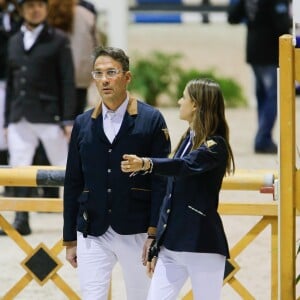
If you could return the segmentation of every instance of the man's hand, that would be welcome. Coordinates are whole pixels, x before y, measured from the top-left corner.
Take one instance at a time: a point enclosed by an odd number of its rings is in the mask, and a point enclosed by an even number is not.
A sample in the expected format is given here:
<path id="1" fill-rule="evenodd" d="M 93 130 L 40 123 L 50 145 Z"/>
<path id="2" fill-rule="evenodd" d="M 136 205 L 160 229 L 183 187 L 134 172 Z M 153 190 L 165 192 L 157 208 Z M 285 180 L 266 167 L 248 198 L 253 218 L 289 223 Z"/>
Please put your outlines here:
<path id="1" fill-rule="evenodd" d="M 67 246 L 66 249 L 66 260 L 75 268 L 77 268 L 77 246 Z"/>
<path id="2" fill-rule="evenodd" d="M 70 142 L 71 134 L 73 126 L 74 125 L 65 125 L 63 128 L 65 136 L 66 136 L 68 142 Z"/>
<path id="3" fill-rule="evenodd" d="M 151 278 L 153 275 L 156 264 L 159 251 L 159 248 L 157 244 L 155 239 L 148 239 L 150 242 L 150 246 L 149 244 L 147 245 L 146 262 L 143 259 L 143 264 L 146 265 L 146 271 L 147 275 Z M 145 245 L 144 247 L 143 251 L 145 249 Z M 145 244 L 146 246 L 146 243 Z"/>
<path id="4" fill-rule="evenodd" d="M 148 252 L 152 242 L 153 242 L 154 239 L 150 238 L 147 238 L 145 242 L 143 247 L 142 258 L 142 262 L 144 266 L 146 266 L 148 257 Z"/>
<path id="5" fill-rule="evenodd" d="M 150 263 L 148 260 L 146 267 L 146 272 L 149 277 L 152 278 L 155 268 L 157 261 L 157 257 L 153 257 Z"/>

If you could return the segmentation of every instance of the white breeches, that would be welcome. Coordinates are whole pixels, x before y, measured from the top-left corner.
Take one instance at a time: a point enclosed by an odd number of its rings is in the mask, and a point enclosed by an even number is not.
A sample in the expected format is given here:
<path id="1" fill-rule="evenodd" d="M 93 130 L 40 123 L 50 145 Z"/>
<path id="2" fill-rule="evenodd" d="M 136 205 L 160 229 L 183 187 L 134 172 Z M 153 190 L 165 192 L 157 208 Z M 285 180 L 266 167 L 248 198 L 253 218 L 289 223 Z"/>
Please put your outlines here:
<path id="1" fill-rule="evenodd" d="M 163 247 L 162 246 L 157 262 L 149 291 L 148 300 L 175 300 L 188 277 L 191 279 L 194 300 L 220 300 L 224 274 L 226 258 L 220 254 L 185 252 L 171 251 Z"/>
<path id="2" fill-rule="evenodd" d="M 9 162 L 12 167 L 21 166 L 27 166 L 32 164 L 35 152 L 40 140 L 44 147 L 50 163 L 55 166 L 65 166 L 68 152 L 68 142 L 61 127 L 56 124 L 31 123 L 23 119 L 16 123 L 10 123 L 8 127 L 8 147 L 10 159 Z"/>
<path id="3" fill-rule="evenodd" d="M 77 257 L 79 278 L 82 295 L 82 300 L 107 300 L 109 288 L 113 267 L 118 261 L 122 269 L 126 290 L 128 300 L 139 300 L 146 299 L 150 283 L 150 279 L 146 276 L 146 269 L 142 264 L 142 249 L 147 237 L 146 234 L 121 235 L 117 233 L 111 227 L 101 236 L 97 237 L 89 236 L 84 239 L 82 233 L 78 232 L 77 237 Z"/>

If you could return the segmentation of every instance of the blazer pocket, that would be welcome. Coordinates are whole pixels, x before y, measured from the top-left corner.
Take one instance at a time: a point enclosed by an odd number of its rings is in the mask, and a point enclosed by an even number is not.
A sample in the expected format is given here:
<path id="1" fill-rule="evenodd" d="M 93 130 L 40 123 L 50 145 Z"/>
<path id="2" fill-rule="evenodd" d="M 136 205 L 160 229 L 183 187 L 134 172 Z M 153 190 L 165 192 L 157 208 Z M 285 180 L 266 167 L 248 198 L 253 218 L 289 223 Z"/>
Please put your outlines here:
<path id="1" fill-rule="evenodd" d="M 43 93 L 40 93 L 39 96 L 40 100 L 43 101 L 58 101 L 58 98 L 55 96 Z"/>
<path id="2" fill-rule="evenodd" d="M 131 210 L 137 211 L 135 210 L 142 210 L 150 208 L 151 204 L 151 191 L 150 189 L 136 188 L 131 188 L 131 206 L 130 204 Z"/>
<path id="3" fill-rule="evenodd" d="M 89 190 L 84 190 L 80 196 L 79 195 L 78 201 L 80 205 L 79 210 L 79 214 L 78 227 L 82 232 L 84 237 L 87 237 L 89 226 L 90 221 L 89 214 L 87 207 L 87 204 L 89 196 Z"/>
<path id="4" fill-rule="evenodd" d="M 87 202 L 89 194 L 89 190 L 83 190 L 83 191 L 80 195 L 78 199 L 78 202 L 81 204 L 83 204 Z"/>
<path id="5" fill-rule="evenodd" d="M 55 96 L 54 96 L 47 94 L 40 93 L 39 95 L 40 105 L 42 105 L 44 112 L 45 112 L 51 115 L 59 115 L 59 107 L 58 98 Z"/>
<path id="6" fill-rule="evenodd" d="M 89 195 L 89 190 L 84 190 L 79 197 L 77 201 L 78 201 L 79 205 L 79 215 L 80 217 L 84 217 L 84 214 L 87 214 L 87 206 Z"/>
<path id="7" fill-rule="evenodd" d="M 190 204 L 187 205 L 188 209 L 201 216 L 206 217 L 207 215 L 205 211 L 204 210 L 200 210 L 200 209 L 195 207 Z"/>

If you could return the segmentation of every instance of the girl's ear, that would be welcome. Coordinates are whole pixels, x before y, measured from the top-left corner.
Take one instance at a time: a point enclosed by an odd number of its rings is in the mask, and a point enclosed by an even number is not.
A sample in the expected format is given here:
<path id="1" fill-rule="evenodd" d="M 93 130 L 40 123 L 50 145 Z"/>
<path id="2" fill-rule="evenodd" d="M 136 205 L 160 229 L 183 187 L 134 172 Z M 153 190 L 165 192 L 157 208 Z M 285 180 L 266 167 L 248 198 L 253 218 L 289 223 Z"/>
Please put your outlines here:
<path id="1" fill-rule="evenodd" d="M 197 108 L 197 106 L 195 102 L 193 100 L 193 109 L 191 109 L 195 112 Z"/>

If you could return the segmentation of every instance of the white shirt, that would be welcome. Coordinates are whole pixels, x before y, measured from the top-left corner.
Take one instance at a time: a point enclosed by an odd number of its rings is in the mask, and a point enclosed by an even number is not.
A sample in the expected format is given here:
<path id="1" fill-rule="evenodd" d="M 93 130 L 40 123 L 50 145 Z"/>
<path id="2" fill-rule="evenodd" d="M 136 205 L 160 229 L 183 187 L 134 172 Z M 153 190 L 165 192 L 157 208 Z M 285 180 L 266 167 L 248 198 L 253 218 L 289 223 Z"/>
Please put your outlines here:
<path id="1" fill-rule="evenodd" d="M 30 30 L 25 26 L 27 25 L 22 25 L 21 27 L 21 31 L 25 33 L 24 34 L 23 41 L 25 50 L 29 50 L 33 45 L 37 39 L 40 33 L 44 27 L 44 24 L 41 24 L 32 30 Z"/>
<path id="2" fill-rule="evenodd" d="M 108 109 L 102 101 L 103 128 L 106 135 L 110 141 L 112 143 L 115 137 L 118 133 L 120 129 L 123 120 L 128 104 L 129 100 L 128 95 L 126 99 L 120 106 L 119 106 L 117 110 L 113 111 Z"/>
<path id="3" fill-rule="evenodd" d="M 3 15 L 3 24 L 2 24 L 4 28 L 5 31 L 8 32 L 11 30 L 11 26 L 10 17 L 9 13 L 6 13 L 6 11 Z"/>

